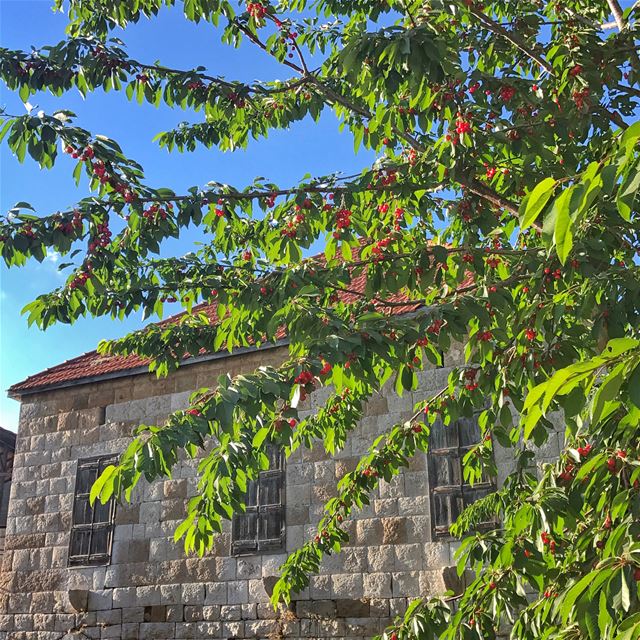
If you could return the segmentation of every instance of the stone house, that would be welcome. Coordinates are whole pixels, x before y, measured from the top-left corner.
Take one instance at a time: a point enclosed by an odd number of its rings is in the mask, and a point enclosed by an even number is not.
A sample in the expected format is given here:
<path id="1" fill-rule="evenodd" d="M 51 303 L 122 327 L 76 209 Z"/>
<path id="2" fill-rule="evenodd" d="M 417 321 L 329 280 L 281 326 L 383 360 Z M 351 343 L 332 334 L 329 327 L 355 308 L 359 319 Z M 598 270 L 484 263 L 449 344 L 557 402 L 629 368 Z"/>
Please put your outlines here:
<path id="1" fill-rule="evenodd" d="M 479 436 L 473 419 L 434 434 L 432 454 L 416 456 L 410 467 L 389 483 L 381 483 L 370 504 L 348 523 L 350 542 L 341 554 L 326 558 L 320 571 L 287 611 L 273 612 L 267 593 L 287 553 L 315 535 L 314 526 L 327 499 L 334 495 L 336 481 L 354 466 L 383 427 L 410 416 L 414 401 L 442 388 L 453 361 L 420 373 L 420 391 L 399 397 L 388 387 L 368 404 L 366 416 L 343 450 L 329 459 L 320 447 L 297 452 L 286 462 L 275 452 L 271 470 L 263 474 L 249 501 L 252 508 L 219 536 L 212 552 L 202 557 L 186 557 L 182 546 L 173 542 L 173 533 L 184 512 L 184 502 L 196 485 L 193 465 L 181 464 L 171 480 L 139 485 L 131 505 L 109 504 L 91 510 L 87 498 L 90 485 L 102 467 L 127 446 L 133 426 L 162 420 L 169 412 L 186 406 L 191 390 L 210 385 L 220 373 L 239 374 L 263 365 L 276 365 L 286 357 L 285 341 L 272 346 L 193 358 L 168 378 L 158 380 L 138 357 L 101 357 L 94 351 L 44 371 L 10 388 L 10 394 L 22 402 L 8 515 L 5 554 L 0 575 L 0 638 L 19 640 L 52 640 L 90 638 L 192 639 L 299 638 L 362 640 L 378 633 L 415 597 L 444 592 L 450 583 L 455 543 L 447 535 L 447 527 L 463 505 L 491 489 L 508 472 L 510 455 L 497 450 L 498 478 L 470 489 L 462 480 L 460 458 Z M 556 434 L 542 454 L 552 459 L 560 445 Z M 308 410 L 312 412 L 323 398 L 321 390 L 311 396 Z"/>

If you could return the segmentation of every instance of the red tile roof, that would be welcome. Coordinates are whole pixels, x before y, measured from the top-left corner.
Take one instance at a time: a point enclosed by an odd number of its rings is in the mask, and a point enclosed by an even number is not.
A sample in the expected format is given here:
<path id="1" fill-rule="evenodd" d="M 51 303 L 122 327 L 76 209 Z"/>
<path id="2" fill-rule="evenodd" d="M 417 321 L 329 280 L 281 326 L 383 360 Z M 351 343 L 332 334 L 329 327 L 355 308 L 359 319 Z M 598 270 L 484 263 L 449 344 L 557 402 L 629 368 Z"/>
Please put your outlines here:
<path id="1" fill-rule="evenodd" d="M 102 356 L 94 350 L 33 375 L 9 388 L 9 395 L 18 397 L 24 394 L 56 387 L 87 383 L 105 377 L 130 375 L 144 372 L 150 361 L 136 355 L 122 356 Z M 378 306 L 381 310 L 385 310 L 395 315 L 413 311 L 420 307 L 419 303 L 409 303 L 405 305 L 386 307 Z M 214 323 L 217 318 L 217 304 L 204 303 L 193 308 L 199 312 L 205 312 Z M 356 292 L 363 292 L 365 287 L 366 274 L 362 273 L 352 280 L 349 288 Z M 355 302 L 358 298 L 357 293 L 338 292 L 340 300 L 346 303 Z M 407 297 L 401 294 L 395 294 L 386 298 L 393 303 L 408 301 Z M 183 316 L 183 312 L 162 321 L 162 324 L 176 322 Z M 285 338 L 284 332 L 278 338 Z"/>

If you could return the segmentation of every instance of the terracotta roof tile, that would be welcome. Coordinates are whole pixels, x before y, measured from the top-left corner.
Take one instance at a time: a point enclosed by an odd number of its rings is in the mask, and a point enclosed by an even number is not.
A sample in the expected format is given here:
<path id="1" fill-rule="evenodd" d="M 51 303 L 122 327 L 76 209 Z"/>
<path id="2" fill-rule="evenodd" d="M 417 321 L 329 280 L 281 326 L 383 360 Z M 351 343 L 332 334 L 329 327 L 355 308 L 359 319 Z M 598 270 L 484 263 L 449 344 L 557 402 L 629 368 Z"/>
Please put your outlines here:
<path id="1" fill-rule="evenodd" d="M 27 378 L 23 381 L 15 384 L 9 388 L 9 396 L 19 396 L 23 394 L 52 387 L 65 386 L 87 382 L 94 378 L 116 374 L 124 375 L 129 372 L 148 366 L 149 360 L 135 355 L 123 356 L 101 356 L 95 350 L 64 362 Z M 394 294 L 388 298 L 390 302 L 398 303 L 407 300 L 407 305 L 386 307 L 389 312 L 395 315 L 409 312 L 418 309 L 421 304 L 408 302 L 407 298 L 401 294 Z M 193 308 L 200 312 L 204 312 L 215 322 L 217 317 L 216 310 L 218 305 L 204 303 Z M 350 288 L 359 292 L 364 291 L 366 277 L 364 273 L 353 279 Z M 359 297 L 354 293 L 339 292 L 340 300 L 346 303 L 353 302 Z M 161 324 L 175 322 L 184 315 L 184 311 L 162 321 Z M 282 329 L 279 339 L 286 337 Z"/>

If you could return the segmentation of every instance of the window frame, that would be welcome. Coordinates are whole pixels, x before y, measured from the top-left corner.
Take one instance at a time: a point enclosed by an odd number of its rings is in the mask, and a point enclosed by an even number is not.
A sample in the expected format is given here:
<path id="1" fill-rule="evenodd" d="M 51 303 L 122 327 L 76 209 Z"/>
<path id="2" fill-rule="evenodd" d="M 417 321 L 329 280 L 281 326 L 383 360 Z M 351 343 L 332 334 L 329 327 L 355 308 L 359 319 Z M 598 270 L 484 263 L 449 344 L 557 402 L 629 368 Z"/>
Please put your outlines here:
<path id="1" fill-rule="evenodd" d="M 105 521 L 95 522 L 96 510 L 89 505 L 91 512 L 91 522 L 76 522 L 76 507 L 80 500 L 89 502 L 90 491 L 94 481 L 108 465 L 117 463 L 118 456 L 113 454 L 78 459 L 77 463 L 72 512 L 72 521 L 69 539 L 68 561 L 67 566 L 74 567 L 105 566 L 110 564 L 112 551 L 115 522 L 116 500 L 112 497 L 106 504 L 108 508 L 108 516 Z M 75 533 L 89 531 L 89 537 L 87 553 L 73 553 Z M 91 553 L 91 546 L 93 541 L 94 533 L 106 530 L 107 539 L 105 550 L 98 553 Z M 90 482 L 87 492 L 78 490 L 82 471 L 87 469 L 95 469 L 96 473 L 94 480 Z"/>
<path id="2" fill-rule="evenodd" d="M 463 416 L 457 419 L 453 425 L 445 426 L 440 417 L 430 428 L 432 429 L 439 421 L 444 431 L 451 429 L 455 426 L 456 432 L 456 446 L 442 447 L 435 449 L 429 449 L 427 455 L 427 470 L 430 499 L 431 540 L 444 540 L 453 538 L 450 532 L 450 527 L 455 521 L 448 521 L 446 525 L 437 525 L 435 516 L 436 510 L 435 502 L 438 496 L 451 496 L 462 500 L 461 510 L 463 510 L 475 501 L 468 501 L 468 496 L 482 492 L 490 493 L 496 490 L 496 477 L 489 477 L 485 482 L 477 482 L 472 485 L 464 480 L 463 465 L 463 457 L 482 441 L 480 440 L 463 445 L 461 435 L 462 420 L 471 419 L 475 420 L 480 438 L 482 437 L 477 421 L 481 412 L 477 411 L 470 417 Z M 436 485 L 438 475 L 435 464 L 437 458 L 448 458 L 457 464 L 459 484 Z M 484 531 L 494 528 L 497 520 L 493 520 L 480 523 L 475 530 Z"/>
<path id="3" fill-rule="evenodd" d="M 253 486 L 248 487 L 246 496 L 255 488 L 256 494 L 255 505 L 247 505 L 244 513 L 234 513 L 232 520 L 231 556 L 254 555 L 261 553 L 275 553 L 280 552 L 285 548 L 286 534 L 286 504 L 285 493 L 286 489 L 285 462 L 284 450 L 276 445 L 269 444 L 268 448 L 277 449 L 278 468 L 270 468 L 264 471 L 260 471 L 257 480 L 249 481 Z M 261 538 L 262 529 L 264 520 L 262 516 L 268 516 L 274 513 L 279 513 L 279 535 L 274 538 Z M 267 482 L 275 479 L 280 498 L 278 503 L 261 504 L 261 495 Z M 240 533 L 240 523 L 249 516 L 254 516 L 256 520 L 255 529 L 255 537 L 243 539 L 239 537 Z"/>
<path id="4" fill-rule="evenodd" d="M 11 486 L 13 466 L 15 454 L 15 445 L 16 435 L 6 430 L 0 428 L 0 530 L 4 530 L 7 526 Z"/>

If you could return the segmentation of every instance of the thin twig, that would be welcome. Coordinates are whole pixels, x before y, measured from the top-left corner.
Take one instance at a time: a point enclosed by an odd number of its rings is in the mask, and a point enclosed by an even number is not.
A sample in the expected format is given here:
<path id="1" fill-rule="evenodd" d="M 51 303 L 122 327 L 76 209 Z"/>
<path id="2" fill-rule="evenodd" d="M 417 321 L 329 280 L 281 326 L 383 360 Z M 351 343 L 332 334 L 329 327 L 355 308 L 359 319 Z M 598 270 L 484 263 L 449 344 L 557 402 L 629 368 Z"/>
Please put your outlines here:
<path id="1" fill-rule="evenodd" d="M 465 5 L 470 14 L 482 23 L 485 28 L 493 33 L 502 37 L 512 44 L 528 57 L 535 62 L 551 76 L 555 75 L 552 67 L 547 61 L 534 51 L 518 36 L 510 32 L 485 14 L 476 9 L 473 5 Z"/>

